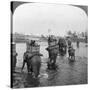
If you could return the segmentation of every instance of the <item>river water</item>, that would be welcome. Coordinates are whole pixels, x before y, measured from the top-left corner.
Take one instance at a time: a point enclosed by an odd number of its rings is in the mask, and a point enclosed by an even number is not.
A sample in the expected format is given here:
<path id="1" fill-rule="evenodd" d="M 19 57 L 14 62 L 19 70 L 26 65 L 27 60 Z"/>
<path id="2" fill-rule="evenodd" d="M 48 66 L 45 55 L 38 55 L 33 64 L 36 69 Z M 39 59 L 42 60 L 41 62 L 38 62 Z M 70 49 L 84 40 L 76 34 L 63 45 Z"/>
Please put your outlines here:
<path id="1" fill-rule="evenodd" d="M 44 49 L 47 47 L 47 43 L 45 42 L 39 42 L 40 46 L 40 53 L 44 54 L 43 55 L 42 59 L 42 63 L 40 71 L 40 77 L 38 79 L 34 79 L 31 74 L 29 74 L 28 75 L 27 70 L 26 65 L 23 71 L 22 73 L 21 70 L 22 64 L 23 58 L 22 60 L 23 54 L 26 50 L 26 44 L 24 43 L 17 43 L 16 46 L 16 50 L 18 54 L 17 59 L 16 72 L 18 73 L 15 73 L 13 79 L 14 77 L 14 82 L 13 84 L 14 88 L 18 88 L 31 87 L 35 87 L 52 86 L 69 85 L 83 84 L 87 84 L 87 73 L 88 57 L 88 47 L 85 46 L 85 43 L 80 43 L 80 47 L 78 48 L 77 48 L 75 43 L 73 43 L 73 47 L 75 48 L 75 62 L 70 63 L 68 59 L 68 55 L 67 53 L 64 57 L 60 56 L 57 57 L 57 63 L 56 61 L 58 68 L 55 70 L 48 70 L 47 67 L 47 63 L 46 63 L 48 60 L 48 52 Z"/>

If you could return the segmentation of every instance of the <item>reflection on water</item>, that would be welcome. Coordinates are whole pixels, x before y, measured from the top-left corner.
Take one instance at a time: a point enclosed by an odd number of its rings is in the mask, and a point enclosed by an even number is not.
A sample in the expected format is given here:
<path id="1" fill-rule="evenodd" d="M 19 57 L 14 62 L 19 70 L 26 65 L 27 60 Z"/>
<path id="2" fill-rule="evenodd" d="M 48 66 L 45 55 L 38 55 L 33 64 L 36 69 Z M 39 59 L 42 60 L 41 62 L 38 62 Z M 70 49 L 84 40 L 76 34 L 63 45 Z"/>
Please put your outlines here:
<path id="1" fill-rule="evenodd" d="M 68 54 L 62 57 L 60 56 L 57 57 L 57 62 L 58 68 L 55 70 L 47 70 L 47 63 L 46 63 L 48 59 L 48 52 L 44 49 L 47 47 L 47 43 L 43 42 L 40 43 L 39 43 L 41 47 L 40 46 L 40 51 L 44 56 L 42 58 L 42 63 L 40 73 L 40 75 L 38 79 L 33 78 L 32 75 L 27 73 L 27 70 L 25 66 L 23 73 L 22 71 L 21 73 L 22 59 L 23 53 L 25 52 L 26 48 L 26 44 L 18 44 L 17 43 L 16 48 L 18 55 L 17 60 L 18 58 L 16 70 L 19 73 L 15 73 L 14 76 L 14 88 L 32 87 L 47 86 L 66 85 L 77 84 L 86 84 L 87 82 L 87 49 L 89 48 L 85 47 L 85 44 L 80 43 L 80 48 L 76 48 L 75 44 L 73 44 L 74 47 L 76 51 L 75 50 L 76 60 L 75 62 L 69 62 L 67 57 L 68 55 Z"/>
<path id="2" fill-rule="evenodd" d="M 25 79 L 26 82 L 24 82 L 24 87 L 35 87 L 39 86 L 40 82 L 39 83 L 39 79 L 37 79 L 33 78 L 31 74 L 27 74 L 26 78 Z"/>

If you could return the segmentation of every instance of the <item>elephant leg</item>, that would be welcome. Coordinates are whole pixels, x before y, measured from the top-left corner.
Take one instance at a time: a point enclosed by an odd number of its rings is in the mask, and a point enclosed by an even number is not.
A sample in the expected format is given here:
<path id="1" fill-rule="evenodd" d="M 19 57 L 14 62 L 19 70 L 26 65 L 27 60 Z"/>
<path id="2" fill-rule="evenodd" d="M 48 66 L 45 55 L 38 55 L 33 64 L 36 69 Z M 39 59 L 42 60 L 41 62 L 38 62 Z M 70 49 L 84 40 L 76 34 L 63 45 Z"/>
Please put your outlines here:
<path id="1" fill-rule="evenodd" d="M 60 53 L 60 47 L 59 49 L 59 55 Z"/>
<path id="2" fill-rule="evenodd" d="M 53 60 L 54 65 L 56 62 L 56 55 L 54 59 Z"/>
<path id="3" fill-rule="evenodd" d="M 39 64 L 37 70 L 38 68 L 37 72 L 38 70 L 38 76 L 40 74 L 40 70 L 41 64 Z"/>
<path id="4" fill-rule="evenodd" d="M 54 60 L 53 64 L 54 62 L 54 66 L 56 63 L 57 55 L 56 53 Z"/>
<path id="5" fill-rule="evenodd" d="M 70 59 L 72 59 L 72 56 L 70 54 Z"/>
<path id="6" fill-rule="evenodd" d="M 73 58 L 73 56 L 71 56 L 71 61 Z"/>
<path id="7" fill-rule="evenodd" d="M 74 56 L 74 62 L 75 60 L 75 54 Z"/>
<path id="8" fill-rule="evenodd" d="M 54 64 L 56 64 L 56 60 L 57 56 L 55 55 L 53 59 L 52 58 L 51 69 L 54 69 L 56 65 Z"/>
<path id="9" fill-rule="evenodd" d="M 33 72 L 32 69 L 31 62 L 27 62 L 27 68 L 28 72 Z"/>
<path id="10" fill-rule="evenodd" d="M 29 71 L 29 67 L 30 67 L 28 63 L 27 64 L 27 68 L 28 74 L 30 70 Z"/>
<path id="11" fill-rule="evenodd" d="M 75 59 L 75 52 L 74 54 L 74 61 Z"/>
<path id="12" fill-rule="evenodd" d="M 49 52 L 49 58 L 50 60 L 50 56 L 51 56 Z"/>
<path id="13" fill-rule="evenodd" d="M 71 60 L 74 61 L 74 55 L 72 53 L 71 57 Z"/>
<path id="14" fill-rule="evenodd" d="M 31 65 L 30 67 L 30 71 L 33 72 L 32 67 Z"/>
<path id="15" fill-rule="evenodd" d="M 69 59 L 70 57 L 70 51 L 69 53 Z"/>
<path id="16" fill-rule="evenodd" d="M 74 56 L 72 56 L 73 62 L 74 60 Z"/>
<path id="17" fill-rule="evenodd" d="M 50 58 L 50 63 L 52 63 L 52 58 Z"/>
<path id="18" fill-rule="evenodd" d="M 22 69 L 21 69 L 22 71 L 25 65 L 25 61 L 23 61 Z"/>
<path id="19" fill-rule="evenodd" d="M 35 66 L 37 65 L 33 66 L 32 65 L 33 73 L 34 77 L 37 78 L 39 74 L 38 72 L 38 68 Z"/>
<path id="20" fill-rule="evenodd" d="M 73 55 L 73 61 L 75 61 L 75 55 Z"/>
<path id="21" fill-rule="evenodd" d="M 71 56 L 69 51 L 69 59 L 71 59 Z"/>

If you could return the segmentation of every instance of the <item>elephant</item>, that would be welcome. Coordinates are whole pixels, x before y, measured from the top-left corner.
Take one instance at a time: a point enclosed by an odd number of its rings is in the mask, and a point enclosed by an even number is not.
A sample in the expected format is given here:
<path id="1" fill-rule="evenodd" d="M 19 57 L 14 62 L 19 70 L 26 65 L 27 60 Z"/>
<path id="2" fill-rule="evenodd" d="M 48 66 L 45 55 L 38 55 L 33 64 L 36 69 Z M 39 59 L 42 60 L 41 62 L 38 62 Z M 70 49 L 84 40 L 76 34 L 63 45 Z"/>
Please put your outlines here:
<path id="1" fill-rule="evenodd" d="M 58 49 L 52 49 L 46 48 L 47 52 L 48 50 L 50 62 L 49 60 L 48 64 L 48 68 L 53 68 L 55 66 L 58 53 Z"/>
<path id="2" fill-rule="evenodd" d="M 65 55 L 67 51 L 67 45 L 65 40 L 60 38 L 58 42 L 59 47 L 59 51 L 60 55 Z"/>
<path id="3" fill-rule="evenodd" d="M 75 61 L 75 49 L 73 47 L 70 47 L 68 48 L 69 60 Z"/>
<path id="4" fill-rule="evenodd" d="M 36 54 L 29 54 L 29 53 L 27 53 L 28 55 L 25 56 L 25 58 L 24 58 L 25 60 L 23 61 L 27 63 L 27 70 L 28 70 L 28 72 L 31 72 L 34 75 L 34 77 L 36 77 L 37 78 L 40 72 L 40 67 L 41 67 L 41 56 L 44 56 L 42 54 L 39 53 L 36 53 Z M 22 66 L 22 69 L 23 69 L 24 65 Z M 24 55 L 26 55 L 24 54 Z M 25 59 L 25 58 L 27 58 Z M 27 60 L 26 60 L 27 59 Z"/>
<path id="5" fill-rule="evenodd" d="M 28 64 L 30 64 L 28 67 L 31 65 L 31 70 L 33 73 L 35 77 L 39 77 L 38 76 L 40 73 L 41 62 L 41 58 L 40 55 L 35 55 L 30 59 L 32 60 L 28 61 Z"/>

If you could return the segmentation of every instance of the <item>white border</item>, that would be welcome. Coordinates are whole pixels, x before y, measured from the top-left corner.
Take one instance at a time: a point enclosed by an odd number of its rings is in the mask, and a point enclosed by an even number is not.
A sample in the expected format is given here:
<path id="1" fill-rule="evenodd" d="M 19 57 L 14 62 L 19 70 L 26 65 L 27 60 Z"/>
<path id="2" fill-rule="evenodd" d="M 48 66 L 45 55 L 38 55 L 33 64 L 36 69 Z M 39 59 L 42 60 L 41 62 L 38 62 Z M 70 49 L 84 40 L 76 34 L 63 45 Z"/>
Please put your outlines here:
<path id="1" fill-rule="evenodd" d="M 1 0 L 0 3 L 0 62 L 1 60 L 0 65 L 0 90 L 4 89 L 5 90 L 10 89 L 9 84 L 10 86 L 10 1 L 12 0 Z M 29 1 L 34 2 L 40 2 L 53 3 L 68 4 L 84 5 L 89 5 L 90 1 L 89 3 L 90 0 L 13 0 L 16 1 L 25 1 L 29 2 L 27 1 L 31 2 Z M 89 86 L 90 84 L 86 85 L 73 85 L 67 86 L 51 87 L 36 88 L 32 88 L 35 89 L 39 90 L 42 89 L 40 90 L 50 89 L 54 90 L 55 89 L 60 90 L 58 89 L 63 90 L 68 90 L 66 89 L 70 90 L 74 89 L 72 90 L 81 90 L 79 89 L 84 90 L 90 90 L 89 88 L 90 88 Z M 88 61 L 89 63 L 89 59 L 88 57 Z M 89 28 L 88 31 L 89 33 Z M 23 90 L 26 88 L 22 89 Z M 30 89 L 29 87 L 28 90 Z M 89 18 L 88 20 L 90 20 Z M 88 50 L 89 52 L 89 49 Z"/>

